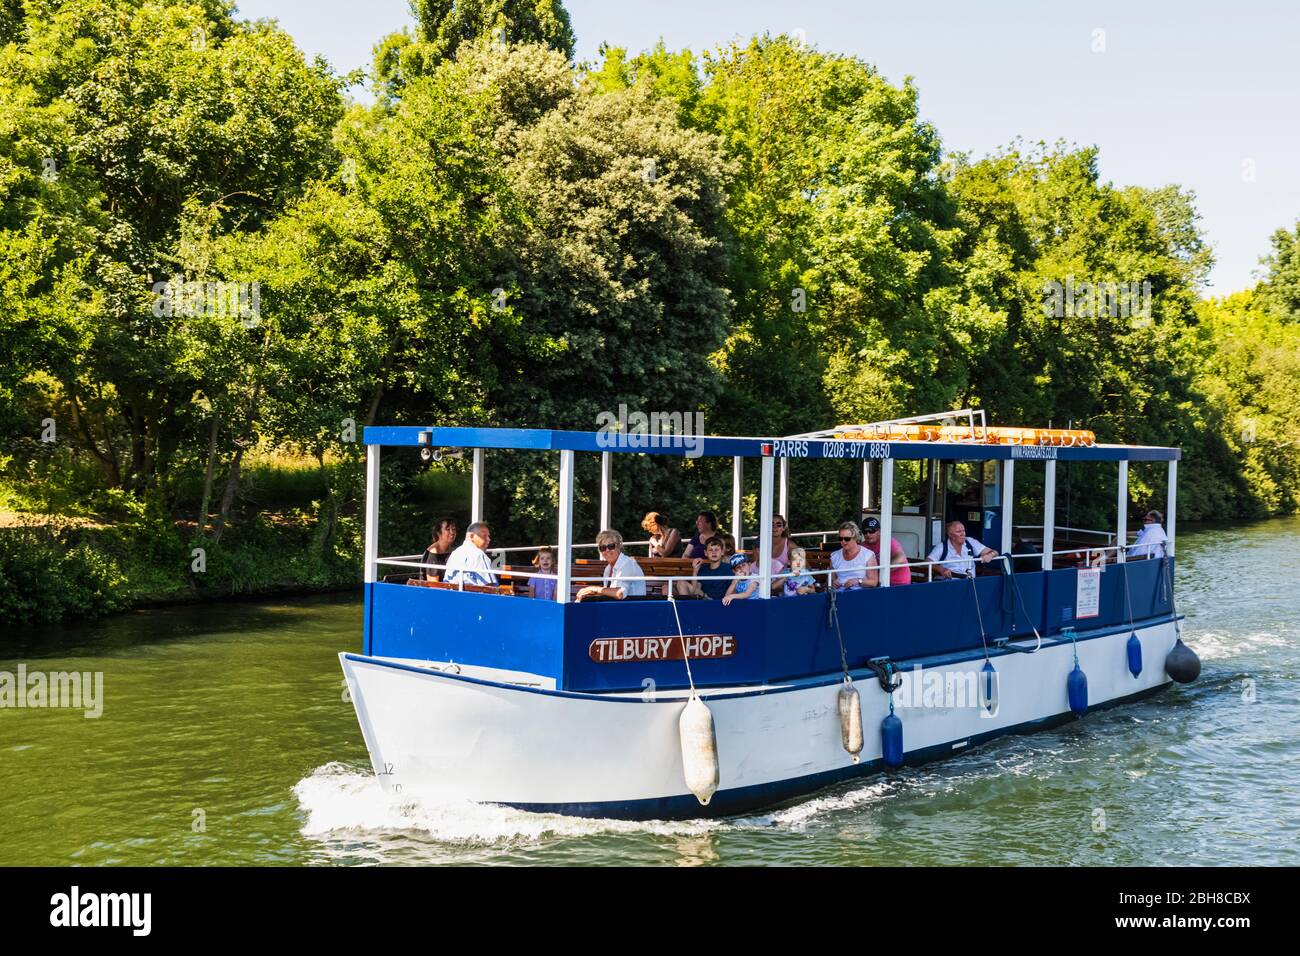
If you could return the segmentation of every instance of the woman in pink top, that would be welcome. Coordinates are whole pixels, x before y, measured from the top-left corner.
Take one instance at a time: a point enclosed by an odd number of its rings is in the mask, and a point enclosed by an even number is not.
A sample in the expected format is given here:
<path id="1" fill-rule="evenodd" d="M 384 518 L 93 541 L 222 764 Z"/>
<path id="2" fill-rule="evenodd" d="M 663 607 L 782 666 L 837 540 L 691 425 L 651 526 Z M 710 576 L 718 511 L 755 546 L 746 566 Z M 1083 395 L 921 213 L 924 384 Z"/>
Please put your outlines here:
<path id="1" fill-rule="evenodd" d="M 911 574 L 906 553 L 896 539 L 891 537 L 890 560 L 890 586 L 911 584 Z M 864 541 L 863 546 L 875 554 L 878 562 L 880 561 L 881 526 L 877 518 L 869 517 L 863 523 Z"/>
<path id="2" fill-rule="evenodd" d="M 783 570 L 789 567 L 789 552 L 791 545 L 787 523 L 783 515 L 775 514 L 773 520 L 772 559 L 780 564 Z"/>

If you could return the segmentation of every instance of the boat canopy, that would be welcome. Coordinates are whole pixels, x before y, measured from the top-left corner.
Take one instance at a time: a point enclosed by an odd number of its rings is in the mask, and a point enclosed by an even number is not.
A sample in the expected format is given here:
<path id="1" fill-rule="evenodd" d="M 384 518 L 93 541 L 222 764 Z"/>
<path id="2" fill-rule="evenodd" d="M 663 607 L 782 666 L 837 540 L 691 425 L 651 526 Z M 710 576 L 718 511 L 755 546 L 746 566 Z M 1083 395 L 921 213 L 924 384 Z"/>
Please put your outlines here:
<path id="1" fill-rule="evenodd" d="M 862 502 L 864 511 L 871 500 L 873 476 L 877 478 L 881 540 L 891 541 L 895 460 L 945 462 L 998 461 L 1000 512 L 999 551 L 1010 553 L 1015 462 L 1042 463 L 1044 471 L 1043 569 L 1053 569 L 1057 461 L 1118 463 L 1115 561 L 1124 562 L 1128 507 L 1127 476 L 1129 461 L 1168 463 L 1166 513 L 1167 555 L 1174 554 L 1177 464 L 1182 452 L 1174 447 L 1097 444 L 1093 433 L 1082 429 L 989 427 L 981 409 L 962 409 L 878 422 L 838 425 L 824 431 L 779 437 L 710 436 L 686 433 L 692 415 L 627 413 L 623 405 L 617 417 L 602 412 L 600 431 L 422 426 L 373 426 L 363 429 L 368 458 L 365 528 L 365 582 L 373 585 L 378 575 L 379 462 L 382 447 L 418 447 L 426 460 L 466 448 L 472 452 L 471 521 L 483 520 L 486 450 L 505 449 L 559 452 L 557 602 L 568 603 L 573 539 L 574 458 L 577 453 L 601 453 L 600 528 L 610 527 L 614 454 L 658 454 L 687 458 L 720 457 L 733 459 L 732 532 L 738 544 L 743 542 L 744 463 L 747 458 L 759 461 L 761 478 L 757 549 L 761 599 L 770 596 L 773 512 L 788 513 L 788 466 L 791 459 L 846 459 L 862 461 Z M 882 575 L 881 587 L 889 587 L 889 575 Z"/>
<path id="2" fill-rule="evenodd" d="M 654 454 L 686 457 L 799 458 L 933 460 L 969 460 L 1178 461 L 1182 450 L 1171 447 L 1085 443 L 1067 444 L 1062 441 L 1005 443 L 1003 437 L 1007 429 L 987 428 L 988 436 L 959 440 L 948 425 L 945 436 L 938 440 L 897 437 L 874 438 L 862 425 L 844 425 L 828 433 L 807 436 L 773 437 L 710 436 L 630 432 L 589 432 L 564 430 L 417 426 L 372 426 L 364 429 L 364 442 L 368 446 L 535 450 L 625 454 Z M 1079 430 L 1013 429 L 1026 432 L 1063 432 Z"/>

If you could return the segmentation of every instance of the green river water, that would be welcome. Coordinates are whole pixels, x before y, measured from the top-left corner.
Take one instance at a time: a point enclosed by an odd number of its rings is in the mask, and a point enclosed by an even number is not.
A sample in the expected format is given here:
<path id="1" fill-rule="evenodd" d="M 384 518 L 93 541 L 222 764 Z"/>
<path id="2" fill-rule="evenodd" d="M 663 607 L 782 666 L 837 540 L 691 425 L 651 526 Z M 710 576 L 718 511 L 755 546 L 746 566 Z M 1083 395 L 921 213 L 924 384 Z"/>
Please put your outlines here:
<path id="1" fill-rule="evenodd" d="M 1179 531 L 1178 595 L 1187 640 L 1205 662 L 1201 680 L 1144 702 L 1095 714 L 1057 730 L 1000 740 L 941 764 L 850 782 L 761 814 L 719 821 L 654 824 L 580 820 L 471 805 L 424 805 L 385 795 L 374 779 L 335 655 L 360 648 L 361 608 L 355 597 L 299 599 L 140 611 L 86 626 L 7 633 L 0 640 L 0 672 L 79 671 L 103 673 L 102 717 L 86 718 L 81 710 L 0 708 L 0 865 L 224 864 L 887 864 L 992 865 L 1300 864 L 1300 704 L 1297 700 L 1300 653 L 1300 519 L 1280 519 L 1243 526 Z"/>

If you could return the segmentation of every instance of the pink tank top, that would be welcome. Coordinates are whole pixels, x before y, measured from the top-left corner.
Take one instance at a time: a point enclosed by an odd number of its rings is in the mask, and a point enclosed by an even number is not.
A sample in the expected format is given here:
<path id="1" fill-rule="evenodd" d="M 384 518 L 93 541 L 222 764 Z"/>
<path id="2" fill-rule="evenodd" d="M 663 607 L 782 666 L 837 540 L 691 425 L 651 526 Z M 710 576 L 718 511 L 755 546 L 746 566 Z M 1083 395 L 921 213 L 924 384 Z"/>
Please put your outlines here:
<path id="1" fill-rule="evenodd" d="M 890 582 L 891 586 L 911 583 L 911 573 L 909 567 L 895 565 L 890 568 Z M 882 563 L 880 557 L 879 548 L 873 548 L 864 542 L 863 546 L 874 553 L 878 563 Z M 894 545 L 898 545 L 896 539 L 891 538 L 891 550 Z M 902 550 L 900 546 L 898 550 Z"/>

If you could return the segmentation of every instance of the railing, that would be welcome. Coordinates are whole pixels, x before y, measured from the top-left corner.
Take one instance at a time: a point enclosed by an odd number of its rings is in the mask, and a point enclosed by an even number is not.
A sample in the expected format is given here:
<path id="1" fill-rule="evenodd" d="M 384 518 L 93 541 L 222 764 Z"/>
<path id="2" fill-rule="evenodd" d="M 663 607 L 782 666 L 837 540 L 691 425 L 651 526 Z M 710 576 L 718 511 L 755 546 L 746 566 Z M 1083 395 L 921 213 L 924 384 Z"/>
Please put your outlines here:
<path id="1" fill-rule="evenodd" d="M 1115 532 L 1102 530 L 1076 528 L 1065 526 L 1054 526 L 1056 530 L 1080 534 L 1095 535 L 1101 537 L 1106 537 L 1108 545 L 1112 544 L 1116 535 Z M 1033 530 L 1042 531 L 1043 525 L 1013 525 L 1013 530 Z"/>
<path id="2" fill-rule="evenodd" d="M 853 573 L 855 580 L 865 580 L 866 571 L 876 570 L 878 576 L 890 573 L 895 568 L 906 567 L 910 573 L 920 569 L 926 573 L 925 581 L 911 583 L 932 583 L 936 578 L 934 568 L 964 565 L 973 561 L 976 566 L 998 562 L 1010 573 L 1021 573 L 1013 571 L 1016 561 L 1042 561 L 1042 553 L 1022 554 L 997 553 L 986 562 L 977 556 L 934 561 L 890 562 L 886 569 L 876 565 L 860 569 L 805 569 L 797 574 L 825 580 L 826 588 L 833 586 L 833 576 Z M 1084 547 L 1066 548 L 1052 551 L 1052 557 L 1074 556 L 1080 558 L 1079 567 L 1097 568 L 1116 563 L 1118 552 L 1129 547 L 1109 545 L 1095 548 Z M 694 586 L 699 580 L 696 573 L 688 575 L 620 575 L 618 581 L 639 581 L 665 584 L 668 594 L 677 596 L 677 585 L 686 583 Z M 422 554 L 377 559 L 378 565 L 416 569 L 446 571 L 447 565 L 422 561 Z M 559 580 L 559 574 L 517 570 L 500 571 L 495 568 L 491 573 L 495 576 L 502 573 L 512 578 Z M 604 584 L 604 576 L 570 575 L 571 584 Z M 761 578 L 759 574 L 709 576 L 712 581 L 730 581 Z M 787 570 L 769 576 L 774 591 L 780 581 L 797 576 L 795 572 Z M 500 551 L 529 551 L 537 548 L 500 549 Z M 846 587 L 875 587 L 880 585 L 851 584 Z M 967 579 L 972 576 L 955 572 L 952 576 Z M 463 577 L 457 589 L 464 590 Z M 819 534 L 824 532 L 810 532 L 804 534 Z"/>

